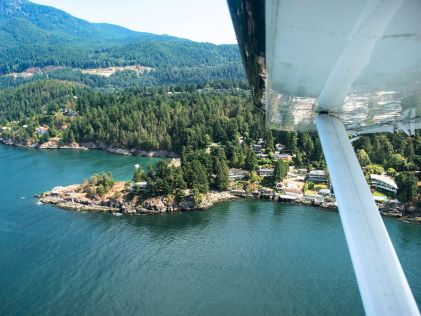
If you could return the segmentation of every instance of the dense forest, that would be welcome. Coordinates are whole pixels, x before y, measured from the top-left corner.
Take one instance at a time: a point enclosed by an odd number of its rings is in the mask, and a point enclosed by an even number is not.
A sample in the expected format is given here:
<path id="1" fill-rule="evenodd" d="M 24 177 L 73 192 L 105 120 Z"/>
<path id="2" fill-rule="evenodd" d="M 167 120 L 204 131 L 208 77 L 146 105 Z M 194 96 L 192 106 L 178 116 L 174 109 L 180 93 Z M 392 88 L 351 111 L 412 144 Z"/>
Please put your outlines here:
<path id="1" fill-rule="evenodd" d="M 34 67 L 61 66 L 67 69 L 39 74 L 28 80 L 37 80 L 50 78 L 73 81 L 97 88 L 123 88 L 135 86 L 173 84 L 202 83 L 220 81 L 224 84 L 243 81 L 245 78 L 237 45 L 216 45 L 208 43 L 199 43 L 166 35 L 157 35 L 133 31 L 114 25 L 90 23 L 76 18 L 62 11 L 49 7 L 39 5 L 23 0 L 1 0 L 0 5 L 0 39 L 2 43 L 0 50 L 0 76 L 0 88 L 13 87 L 29 81 L 21 78 L 14 79 L 3 75 L 11 73 L 18 73 Z M 101 68 L 113 66 L 128 66 L 137 65 L 155 68 L 154 71 L 138 78 L 133 73 L 127 72 L 117 74 L 111 78 L 83 74 L 76 69 Z"/>
<path id="2" fill-rule="evenodd" d="M 245 80 L 243 66 L 239 63 L 231 63 L 229 64 L 224 64 L 213 67 L 202 66 L 182 68 L 160 68 L 150 72 L 147 72 L 139 76 L 136 72 L 128 70 L 122 71 L 118 71 L 109 77 L 83 73 L 78 69 L 66 68 L 54 70 L 43 73 L 36 74 L 29 78 L 14 78 L 10 76 L 0 76 L 0 89 L 16 87 L 26 83 L 42 80 L 53 79 L 78 83 L 94 88 L 105 90 L 123 89 L 133 87 L 149 87 L 165 85 L 191 84 L 197 86 L 204 86 L 208 84 L 222 88 L 236 87 L 247 88 Z"/>
<path id="3" fill-rule="evenodd" d="M 234 87 L 223 89 L 211 86 L 181 85 L 134 88 L 106 92 L 73 83 L 54 80 L 30 82 L 21 86 L 0 91 L 0 124 L 2 128 L 0 137 L 4 140 L 25 144 L 44 143 L 53 138 L 59 139 L 62 145 L 77 143 L 94 145 L 103 148 L 116 148 L 174 152 L 182 157 L 182 170 L 186 186 L 202 193 L 211 188 L 227 188 L 227 168 L 239 168 L 255 172 L 260 166 L 273 165 L 280 179 L 286 172 L 285 166 L 272 163 L 272 157 L 277 143 L 283 144 L 286 151 L 294 157 L 292 163 L 297 167 L 326 169 L 320 143 L 316 134 L 265 130 L 264 114 L 253 106 L 249 91 Z M 416 137 L 409 137 L 401 132 L 393 134 L 382 133 L 362 136 L 353 143 L 361 164 L 368 173 L 386 173 L 397 178 L 398 183 L 405 189 L 398 192 L 402 200 L 412 200 L 416 195 L 416 183 L 421 162 L 421 136 L 418 131 Z M 159 188 L 162 183 L 164 177 L 162 170 L 148 171 L 149 194 L 157 194 L 163 190 Z M 259 139 L 264 139 L 268 158 L 258 158 L 251 146 Z M 41 134 L 36 130 L 41 126 L 48 127 L 48 131 Z M 411 197 L 405 197 L 409 189 Z"/>
<path id="4" fill-rule="evenodd" d="M 239 136 L 243 137 L 245 145 L 264 137 L 270 149 L 277 143 L 283 143 L 288 151 L 295 154 L 296 164 L 301 165 L 312 163 L 317 165 L 322 159 L 322 152 L 317 135 L 306 133 L 282 132 L 265 130 L 263 113 L 252 106 L 251 97 L 248 91 L 237 88 L 220 89 L 210 86 L 204 88 L 193 85 L 186 85 L 134 88 L 111 92 L 103 92 L 72 83 L 52 80 L 34 82 L 15 88 L 0 90 L 0 124 L 18 120 L 19 126 L 28 125 L 27 132 L 22 139 L 33 137 L 33 126 L 46 125 L 51 127 L 50 134 L 59 129 L 65 119 L 69 127 L 64 134 L 72 134 L 75 140 L 82 143 L 91 142 L 124 148 L 139 148 L 147 150 L 171 150 L 180 154 L 183 148 L 202 149 L 213 143 L 222 143 L 231 162 L 233 155 L 242 157 L 246 154 L 239 149 Z M 402 133 L 388 134 L 382 133 L 362 136 L 353 144 L 358 153 L 362 165 L 378 164 L 387 167 L 392 166 L 399 171 L 417 171 L 421 163 L 421 138 L 418 133 L 415 137 L 409 137 Z M 64 109 L 75 111 L 79 115 L 70 119 L 59 113 Z"/>
<path id="5" fill-rule="evenodd" d="M 0 73 L 21 72 L 31 67 L 58 66 L 65 66 L 73 68 L 100 68 L 112 66 L 139 65 L 162 69 L 198 68 L 205 67 L 212 69 L 226 65 L 241 65 L 238 47 L 237 45 L 218 45 L 192 42 L 187 40 L 175 40 L 162 42 L 147 41 L 115 46 L 110 48 L 102 46 L 93 49 L 90 45 L 84 46 L 80 44 L 69 47 L 45 46 L 36 45 L 29 47 L 20 46 L 14 48 L 0 49 Z"/>

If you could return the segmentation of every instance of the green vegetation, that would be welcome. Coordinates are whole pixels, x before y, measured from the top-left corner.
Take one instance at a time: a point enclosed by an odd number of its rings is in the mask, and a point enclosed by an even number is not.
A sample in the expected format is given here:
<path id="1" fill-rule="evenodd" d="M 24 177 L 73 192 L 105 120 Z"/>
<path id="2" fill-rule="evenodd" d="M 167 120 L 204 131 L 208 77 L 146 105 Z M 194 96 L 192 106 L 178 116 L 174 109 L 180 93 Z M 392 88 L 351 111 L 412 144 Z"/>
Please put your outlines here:
<path id="1" fill-rule="evenodd" d="M 398 187 L 398 190 L 397 195 L 399 200 L 403 202 L 412 202 L 416 200 L 417 194 L 417 180 L 415 176 L 413 174 L 405 172 L 403 172 L 398 175 L 396 179 Z"/>
<path id="2" fill-rule="evenodd" d="M 114 183 L 114 181 L 111 173 L 100 173 L 92 176 L 89 180 L 90 181 L 85 181 L 82 185 L 83 191 L 90 197 L 94 197 L 97 195 L 102 197 L 103 196 L 113 187 Z"/>
<path id="3" fill-rule="evenodd" d="M 155 169 L 149 166 L 145 179 L 147 183 L 147 187 L 146 191 L 140 193 L 145 197 L 152 197 L 161 195 L 165 196 L 172 195 L 178 195 L 180 191 L 186 189 L 186 184 L 183 177 L 183 173 L 181 169 L 176 167 L 170 166 L 165 162 L 161 161 L 155 168 Z"/>
<path id="4" fill-rule="evenodd" d="M 50 78 L 75 82 L 98 88 L 122 88 L 137 86 L 147 86 L 167 84 L 204 84 L 216 81 L 221 88 L 245 80 L 244 74 L 237 45 L 215 45 L 207 43 L 198 43 L 170 36 L 136 32 L 115 25 L 90 23 L 73 17 L 60 10 L 20 0 L 1 0 L 0 5 L 0 38 L 2 45 L 0 49 L 0 74 L 18 73 L 34 67 L 46 67 L 50 69 L 37 73 L 29 79 L 0 77 L 0 88 L 13 87 L 31 80 L 37 80 Z M 75 69 L 98 68 L 129 65 L 140 65 L 154 68 L 154 71 L 137 76 L 134 72 L 126 71 L 115 74 L 109 78 L 83 74 Z M 55 69 L 54 66 L 67 67 L 63 69 Z"/>
<path id="5" fill-rule="evenodd" d="M 175 152 L 181 156 L 183 164 L 181 170 L 185 185 L 199 193 L 214 189 L 222 190 L 228 187 L 227 175 L 228 167 L 257 171 L 259 166 L 275 168 L 275 181 L 281 180 L 285 176 L 288 166 L 274 159 L 273 143 L 281 143 L 294 158 L 291 163 L 297 167 L 326 169 L 318 136 L 308 133 L 265 131 L 263 115 L 253 107 L 248 91 L 234 88 L 216 89 L 211 86 L 205 89 L 199 89 L 195 86 L 187 85 L 135 88 L 109 92 L 101 91 L 66 82 L 46 80 L 28 83 L 15 88 L 0 90 L 0 137 L 4 140 L 27 144 L 39 144 L 55 138 L 62 146 L 76 142 L 83 144 L 95 144 L 99 146 L 143 150 L 163 150 Z M 389 175 L 395 176 L 403 172 L 413 173 L 420 169 L 421 137 L 418 132 L 413 139 L 401 133 L 363 136 L 354 143 L 357 155 L 367 174 L 382 174 L 386 170 Z M 161 185 L 161 172 L 149 177 L 152 184 L 150 193 L 165 192 L 180 194 L 172 185 Z M 266 144 L 262 150 L 269 157 L 258 158 L 252 146 L 260 137 Z M 42 134 L 36 130 L 41 126 L 49 129 Z M 408 188 L 403 180 L 400 185 Z M 144 176 L 136 177 L 145 181 Z"/>
<path id="6" fill-rule="evenodd" d="M 289 168 L 288 163 L 283 161 L 284 160 L 277 160 L 275 163 L 274 174 L 274 178 L 275 184 L 283 180 L 286 176 L 288 172 Z"/>

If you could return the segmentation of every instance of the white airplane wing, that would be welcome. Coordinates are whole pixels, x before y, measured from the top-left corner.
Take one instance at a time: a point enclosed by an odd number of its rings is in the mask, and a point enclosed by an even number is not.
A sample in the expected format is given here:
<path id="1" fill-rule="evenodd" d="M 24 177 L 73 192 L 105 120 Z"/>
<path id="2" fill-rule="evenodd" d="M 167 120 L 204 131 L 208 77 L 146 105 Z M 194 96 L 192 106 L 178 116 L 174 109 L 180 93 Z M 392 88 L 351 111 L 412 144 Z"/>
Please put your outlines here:
<path id="1" fill-rule="evenodd" d="M 411 135 L 421 126 L 421 0 L 412 0 L 227 0 L 230 10 L 247 75 L 256 105 L 265 111 L 267 125 L 272 129 L 298 131 L 318 131 L 335 193 L 340 214 L 365 310 L 368 315 L 419 315 L 417 305 L 351 145 L 348 135 L 377 132 L 391 132 L 400 129 Z"/>

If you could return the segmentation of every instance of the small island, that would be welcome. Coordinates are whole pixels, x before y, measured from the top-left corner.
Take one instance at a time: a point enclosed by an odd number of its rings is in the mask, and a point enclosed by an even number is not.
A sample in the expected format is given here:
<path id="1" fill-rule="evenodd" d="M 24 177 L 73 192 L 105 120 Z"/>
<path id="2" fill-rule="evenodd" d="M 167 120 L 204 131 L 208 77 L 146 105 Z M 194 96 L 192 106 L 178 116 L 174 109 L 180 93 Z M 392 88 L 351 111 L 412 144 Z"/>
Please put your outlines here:
<path id="1" fill-rule="evenodd" d="M 92 176 L 89 181 L 85 181 L 81 184 L 72 185 L 64 187 L 56 187 L 50 191 L 38 196 L 42 204 L 52 204 L 64 209 L 79 211 L 108 212 L 107 213 L 131 215 L 148 215 L 207 209 L 211 207 L 217 202 L 232 200 L 238 198 L 227 191 L 211 191 L 204 194 L 199 194 L 192 190 L 187 189 L 181 190 L 175 195 L 170 194 L 166 196 L 146 197 L 146 181 L 135 182 L 114 181 L 111 174 L 100 173 Z"/>
<path id="2" fill-rule="evenodd" d="M 146 173 L 140 165 L 135 165 L 132 181 L 115 181 L 110 173 L 101 173 L 93 175 L 89 180 L 85 180 L 81 183 L 64 187 L 56 187 L 49 191 L 37 196 L 42 204 L 52 204 L 64 209 L 79 211 L 105 212 L 120 215 L 151 215 L 209 209 L 217 203 L 242 198 L 267 199 L 276 201 L 316 206 L 327 209 L 337 210 L 335 199 L 328 184 L 328 174 L 322 170 L 314 170 L 309 172 L 305 169 L 296 169 L 279 159 L 274 169 L 260 168 L 258 172 L 232 168 L 228 169 L 223 152 L 214 146 L 209 152 L 198 153 L 190 152 L 181 159 L 164 160 L 158 163 L 155 168 L 149 166 Z M 379 210 L 382 215 L 395 217 L 403 221 L 421 224 L 421 214 L 415 203 L 402 204 L 396 200 L 389 201 L 375 197 L 382 197 L 379 193 L 374 197 L 378 203 Z M 213 173 L 208 176 L 202 165 L 196 163 L 200 157 L 212 156 L 213 165 L 217 169 L 211 168 Z M 385 186 L 380 176 L 372 176 L 372 185 Z M 193 169 L 183 170 L 186 165 Z M 274 180 L 276 184 L 269 187 Z M 250 161 L 254 161 L 253 154 Z"/>

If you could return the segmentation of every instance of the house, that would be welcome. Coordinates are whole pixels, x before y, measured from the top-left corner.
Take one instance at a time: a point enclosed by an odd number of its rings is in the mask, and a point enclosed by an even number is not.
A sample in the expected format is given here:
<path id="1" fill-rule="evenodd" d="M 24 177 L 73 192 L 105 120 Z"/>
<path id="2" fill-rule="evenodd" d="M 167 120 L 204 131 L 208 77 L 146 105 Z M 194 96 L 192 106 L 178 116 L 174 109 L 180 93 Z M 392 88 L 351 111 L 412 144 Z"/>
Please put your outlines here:
<path id="1" fill-rule="evenodd" d="M 48 133 L 49 127 L 47 126 L 41 126 L 37 128 L 36 127 L 36 132 L 40 135 L 44 135 Z"/>
<path id="2" fill-rule="evenodd" d="M 239 196 L 243 197 L 247 196 L 247 192 L 245 190 L 241 189 L 233 189 L 235 190 L 231 190 L 230 193 L 235 196 Z"/>
<path id="3" fill-rule="evenodd" d="M 382 203 L 387 201 L 387 197 L 385 196 L 374 196 L 373 194 L 373 198 L 376 203 Z"/>
<path id="4" fill-rule="evenodd" d="M 258 153 L 257 156 L 259 159 L 266 159 L 270 156 L 268 154 Z"/>
<path id="5" fill-rule="evenodd" d="M 311 170 L 308 175 L 308 179 L 313 182 L 328 182 L 327 175 L 325 171 L 323 170 Z"/>
<path id="6" fill-rule="evenodd" d="M 275 145 L 276 151 L 279 151 L 280 152 L 284 150 L 285 148 L 285 146 L 281 144 L 280 145 L 279 143 Z"/>
<path id="7" fill-rule="evenodd" d="M 60 111 L 61 112 L 66 116 L 71 117 L 75 117 L 79 115 L 78 112 L 70 110 L 70 109 L 65 108 L 61 108 Z"/>
<path id="8" fill-rule="evenodd" d="M 324 197 L 327 197 L 331 195 L 331 190 L 329 189 L 323 189 L 319 190 L 318 194 Z"/>
<path id="9" fill-rule="evenodd" d="M 282 189 L 284 195 L 296 197 L 294 198 L 302 198 L 303 196 L 303 195 L 302 191 L 296 188 L 286 188 L 288 187 Z"/>
<path id="10" fill-rule="evenodd" d="M 284 153 L 275 152 L 274 157 L 274 158 L 278 160 L 281 159 L 285 161 L 292 161 L 293 157 L 292 155 Z"/>
<path id="11" fill-rule="evenodd" d="M 145 190 L 147 187 L 147 182 L 145 181 L 142 181 L 138 182 L 132 183 L 130 188 L 131 190 L 136 189 Z"/>
<path id="12" fill-rule="evenodd" d="M 258 145 L 264 146 L 265 144 L 265 140 L 264 142 L 263 138 L 259 138 L 259 140 L 257 142 Z"/>
<path id="13" fill-rule="evenodd" d="M 241 180 L 245 178 L 249 175 L 249 172 L 246 170 L 232 168 L 230 169 L 229 170 L 229 179 L 230 181 Z"/>
<path id="14" fill-rule="evenodd" d="M 274 172 L 274 169 L 272 168 L 259 168 L 259 171 L 258 172 L 261 177 L 264 177 L 273 176 Z"/>
<path id="15" fill-rule="evenodd" d="M 262 145 L 257 144 L 253 144 L 252 146 L 255 153 L 261 153 L 262 149 Z"/>
<path id="16" fill-rule="evenodd" d="M 387 191 L 396 194 L 398 188 L 396 183 L 394 179 L 391 177 L 384 175 L 370 174 L 371 183 L 372 187 Z"/>
<path id="17" fill-rule="evenodd" d="M 272 198 L 273 196 L 273 191 L 272 189 L 263 187 L 259 190 L 260 194 L 260 197 L 267 198 Z"/>
<path id="18" fill-rule="evenodd" d="M 304 184 L 303 182 L 296 181 L 295 179 L 291 179 L 287 178 L 288 179 L 285 179 L 281 182 L 276 184 L 275 189 L 282 191 L 285 195 L 289 195 L 294 196 L 300 198 L 304 195 L 302 194 L 303 190 Z"/>
<path id="19" fill-rule="evenodd" d="M 71 111 L 66 114 L 68 117 L 73 117 L 71 118 L 76 117 L 79 115 L 78 112 L 74 111 Z"/>
<path id="20" fill-rule="evenodd" d="M 305 182 L 306 177 L 305 176 L 299 175 L 293 172 L 288 172 L 287 174 L 287 178 L 292 180 L 295 181 Z"/>
<path id="21" fill-rule="evenodd" d="M 307 176 L 307 169 L 303 168 L 300 169 L 300 168 L 296 169 L 295 170 L 295 171 L 298 175 Z"/>

